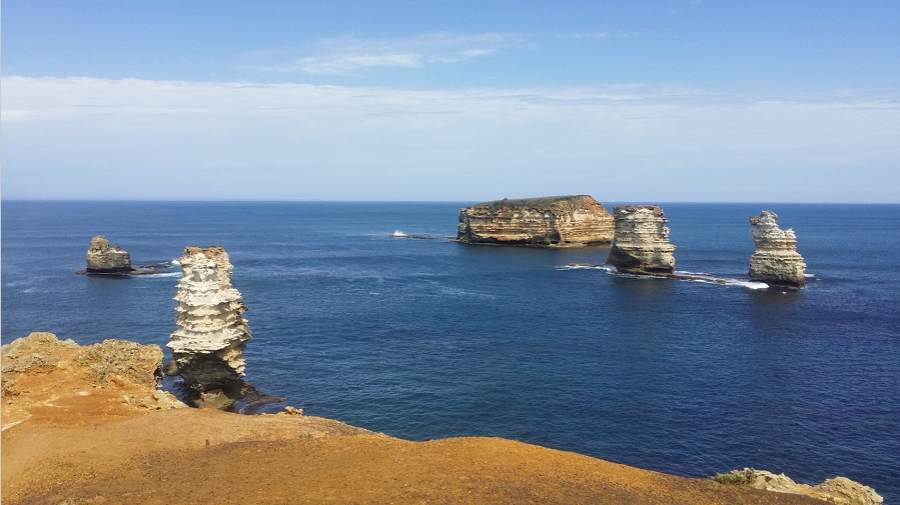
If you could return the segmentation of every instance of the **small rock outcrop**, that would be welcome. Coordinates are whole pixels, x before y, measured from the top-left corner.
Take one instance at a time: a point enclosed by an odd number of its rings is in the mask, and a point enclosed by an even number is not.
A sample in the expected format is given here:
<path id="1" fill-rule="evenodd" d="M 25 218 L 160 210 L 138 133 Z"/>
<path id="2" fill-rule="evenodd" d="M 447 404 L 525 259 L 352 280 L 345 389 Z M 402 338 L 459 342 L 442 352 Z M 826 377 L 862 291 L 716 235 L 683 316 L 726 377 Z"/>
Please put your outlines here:
<path id="1" fill-rule="evenodd" d="M 460 210 L 457 241 L 464 243 L 540 247 L 581 247 L 612 242 L 614 227 L 613 218 L 601 203 L 586 195 L 580 195 L 491 201 L 469 206 Z"/>
<path id="2" fill-rule="evenodd" d="M 143 345 L 123 340 L 106 340 L 101 343 L 81 346 L 69 339 L 61 341 L 52 333 L 36 332 L 2 346 L 2 389 L 4 429 L 30 418 L 34 412 L 53 407 L 63 416 L 78 410 L 83 402 L 96 402 L 93 408 L 112 416 L 126 416 L 144 410 L 159 410 L 186 406 L 171 395 L 158 389 L 163 353 L 157 345 Z"/>
<path id="3" fill-rule="evenodd" d="M 758 216 L 750 216 L 751 232 L 757 249 L 750 259 L 749 279 L 759 281 L 775 286 L 800 287 L 805 283 L 804 271 L 806 266 L 801 255 L 796 250 L 796 235 L 792 229 L 783 230 L 778 227 L 778 216 L 773 212 L 765 210 Z"/>
<path id="4" fill-rule="evenodd" d="M 722 483 L 749 485 L 756 489 L 777 492 L 803 495 L 839 505 L 879 505 L 883 503 L 883 497 L 877 494 L 874 489 L 844 477 L 837 477 L 826 480 L 820 484 L 813 486 L 797 483 L 783 473 L 777 475 L 768 471 L 746 468 L 742 470 L 735 470 L 727 474 L 718 474 L 714 479 Z"/>
<path id="5" fill-rule="evenodd" d="M 247 385 L 243 380 L 245 365 L 243 350 L 251 335 L 247 320 L 242 318 L 246 308 L 240 293 L 231 286 L 232 265 L 227 254 L 222 247 L 212 246 L 208 248 L 188 247 L 179 261 L 185 274 L 178 284 L 176 315 L 177 330 L 172 334 L 167 345 L 173 352 L 174 366 L 167 364 L 167 373 L 177 372 L 185 381 L 191 392 L 190 400 L 197 406 L 227 410 L 246 393 Z"/>
<path id="6" fill-rule="evenodd" d="M 95 236 L 91 240 L 86 256 L 86 266 L 85 273 L 90 274 L 112 274 L 123 275 L 131 273 L 133 269 L 129 252 L 120 249 L 118 244 L 111 248 L 107 239 L 103 236 Z"/>
<path id="7" fill-rule="evenodd" d="M 675 268 L 674 246 L 669 243 L 669 228 L 665 225 L 667 221 L 662 210 L 657 205 L 643 205 L 639 206 L 614 206 L 615 232 L 615 240 L 606 263 L 614 266 L 621 272 L 639 274 L 672 274 Z"/>

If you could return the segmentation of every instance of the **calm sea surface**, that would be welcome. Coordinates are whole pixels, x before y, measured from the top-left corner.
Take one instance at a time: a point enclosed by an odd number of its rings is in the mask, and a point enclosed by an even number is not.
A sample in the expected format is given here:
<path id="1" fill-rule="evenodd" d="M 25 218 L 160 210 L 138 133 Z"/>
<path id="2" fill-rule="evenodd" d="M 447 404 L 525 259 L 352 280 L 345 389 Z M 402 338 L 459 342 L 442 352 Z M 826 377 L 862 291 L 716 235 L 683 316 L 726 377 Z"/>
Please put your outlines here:
<path id="1" fill-rule="evenodd" d="M 735 277 L 745 274 L 753 247 L 747 218 L 767 208 L 779 214 L 781 227 L 794 227 L 811 276 L 807 289 L 791 292 L 695 282 L 618 276 L 601 269 L 570 269 L 567 263 L 604 263 L 609 249 L 551 250 L 469 246 L 441 241 L 388 238 L 396 229 L 411 234 L 454 236 L 460 203 L 246 203 L 2 202 L 2 342 L 46 330 L 84 345 L 113 337 L 164 346 L 174 328 L 174 297 L 179 273 L 128 278 L 78 277 L 90 237 L 103 234 L 129 251 L 135 264 L 173 261 L 187 245 L 224 245 L 234 265 L 233 284 L 244 296 L 253 337 L 246 349 L 248 381 L 267 394 L 282 396 L 311 415 L 327 417 L 410 440 L 479 435 L 511 438 L 659 471 L 698 477 L 749 466 L 785 473 L 799 481 L 814 483 L 840 474 L 875 487 L 891 503 L 900 497 L 900 206 L 759 204 L 664 204 L 679 270 Z"/>

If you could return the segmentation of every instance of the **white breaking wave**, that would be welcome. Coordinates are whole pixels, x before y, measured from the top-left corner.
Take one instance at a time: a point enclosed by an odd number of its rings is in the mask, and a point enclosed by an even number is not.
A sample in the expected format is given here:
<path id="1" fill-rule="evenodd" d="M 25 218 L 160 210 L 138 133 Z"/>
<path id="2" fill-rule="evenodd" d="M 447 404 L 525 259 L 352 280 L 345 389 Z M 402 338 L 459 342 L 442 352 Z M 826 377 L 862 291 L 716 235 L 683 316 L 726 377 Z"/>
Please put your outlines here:
<path id="1" fill-rule="evenodd" d="M 804 277 L 809 278 L 814 278 L 815 276 L 815 274 L 811 273 L 804 273 Z"/>
<path id="2" fill-rule="evenodd" d="M 138 275 L 132 276 L 138 278 L 154 278 L 165 277 L 169 278 L 174 277 L 180 277 L 184 276 L 182 272 L 162 272 L 164 273 L 148 274 L 142 275 Z"/>
<path id="3" fill-rule="evenodd" d="M 617 269 L 611 265 L 600 265 L 578 264 L 572 264 L 570 265 L 560 266 L 556 269 L 561 271 L 572 270 L 591 269 L 602 270 L 613 273 L 617 273 Z"/>
<path id="4" fill-rule="evenodd" d="M 716 284 L 730 286 L 738 286 L 753 290 L 762 289 L 768 289 L 769 285 L 765 283 L 756 281 L 752 281 L 744 279 L 728 278 L 720 278 L 707 273 L 684 271 L 674 271 L 676 275 L 696 277 L 695 279 L 681 279 L 693 282 Z"/>
<path id="5" fill-rule="evenodd" d="M 174 259 L 169 262 L 174 266 L 179 266 L 181 265 L 179 261 L 180 260 Z"/>
<path id="6" fill-rule="evenodd" d="M 397 237 L 404 237 L 408 235 L 399 230 L 395 230 L 395 231 L 392 235 L 392 236 Z"/>
<path id="7" fill-rule="evenodd" d="M 676 279 L 691 282 L 697 282 L 707 284 L 713 284 L 729 286 L 738 286 L 753 290 L 764 289 L 768 289 L 769 285 L 766 283 L 734 278 L 722 278 L 714 276 L 708 273 L 685 271 L 675 271 L 674 274 L 687 277 L 693 277 L 690 279 Z M 667 277 L 660 277 L 623 273 L 619 273 L 615 266 L 609 265 L 572 264 L 556 267 L 559 271 L 590 269 L 607 271 L 607 273 L 631 278 L 650 279 L 664 279 Z"/>

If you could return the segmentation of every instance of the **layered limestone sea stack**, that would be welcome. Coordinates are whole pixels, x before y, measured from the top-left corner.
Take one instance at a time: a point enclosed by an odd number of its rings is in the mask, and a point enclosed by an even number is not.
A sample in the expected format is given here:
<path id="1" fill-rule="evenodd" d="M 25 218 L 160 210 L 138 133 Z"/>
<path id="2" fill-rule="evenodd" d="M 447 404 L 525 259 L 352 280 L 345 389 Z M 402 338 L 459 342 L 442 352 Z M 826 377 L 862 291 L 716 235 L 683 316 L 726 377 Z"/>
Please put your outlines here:
<path id="1" fill-rule="evenodd" d="M 614 227 L 613 218 L 603 205 L 587 195 L 518 199 L 509 199 L 480 203 L 460 210 L 457 241 L 465 243 L 541 247 L 581 247 L 612 242 Z"/>
<path id="2" fill-rule="evenodd" d="M 806 265 L 802 257 L 796 250 L 796 235 L 792 229 L 783 230 L 778 227 L 778 216 L 773 212 L 764 209 L 759 216 L 750 216 L 751 232 L 757 249 L 750 259 L 749 279 L 759 281 L 775 286 L 800 287 L 805 283 L 804 273 Z"/>
<path id="3" fill-rule="evenodd" d="M 667 221 L 662 210 L 657 205 L 643 205 L 639 206 L 614 206 L 615 226 L 615 240 L 606 263 L 614 266 L 621 272 L 639 274 L 671 274 L 675 271 L 674 246 L 669 243 L 669 228 L 665 225 Z"/>
<path id="4" fill-rule="evenodd" d="M 243 380 L 245 365 L 243 350 L 251 335 L 247 320 L 242 318 L 246 308 L 240 293 L 231 286 L 232 265 L 227 254 L 222 247 L 212 246 L 208 248 L 188 247 L 180 259 L 184 275 L 178 285 L 176 315 L 177 330 L 172 334 L 167 345 L 173 352 L 174 364 L 167 365 L 167 372 L 180 374 L 191 391 L 190 401 L 197 406 L 227 410 L 246 393 L 247 384 Z"/>
<path id="5" fill-rule="evenodd" d="M 127 251 L 121 250 L 118 244 L 111 248 L 107 239 L 103 236 L 95 236 L 91 240 L 86 256 L 86 268 L 84 272 L 88 274 L 109 274 L 126 275 L 133 271 L 130 255 Z"/>

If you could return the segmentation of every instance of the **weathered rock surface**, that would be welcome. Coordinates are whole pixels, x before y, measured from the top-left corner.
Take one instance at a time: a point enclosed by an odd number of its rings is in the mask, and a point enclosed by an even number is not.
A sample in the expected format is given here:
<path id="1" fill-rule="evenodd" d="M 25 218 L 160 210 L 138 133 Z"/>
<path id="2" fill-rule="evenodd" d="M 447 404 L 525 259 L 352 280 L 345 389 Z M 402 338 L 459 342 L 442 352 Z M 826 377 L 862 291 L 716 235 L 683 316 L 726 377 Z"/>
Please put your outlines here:
<path id="1" fill-rule="evenodd" d="M 118 244 L 112 248 L 109 247 L 109 241 L 103 236 L 97 236 L 92 238 L 86 256 L 86 268 L 85 272 L 89 274 L 129 274 L 133 271 L 130 255 L 127 251 L 121 250 Z"/>
<path id="2" fill-rule="evenodd" d="M 519 199 L 507 199 L 477 204 L 460 210 L 457 240 L 464 243 L 542 247 L 577 247 L 609 243 L 613 237 L 614 226 L 612 217 L 602 204 L 587 195 Z"/>
<path id="3" fill-rule="evenodd" d="M 750 216 L 751 232 L 757 249 L 750 259 L 749 279 L 754 280 L 778 286 L 799 287 L 805 283 L 804 273 L 806 265 L 802 257 L 796 250 L 796 235 L 792 229 L 783 230 L 778 227 L 778 216 L 773 212 L 765 210 L 758 216 Z"/>
<path id="4" fill-rule="evenodd" d="M 31 417 L 34 412 L 51 409 L 55 415 L 64 418 L 77 411 L 82 403 L 89 402 L 104 404 L 103 409 L 112 416 L 126 416 L 133 410 L 158 410 L 186 406 L 170 394 L 157 389 L 163 355 L 162 350 L 156 345 L 141 345 L 130 341 L 110 340 L 82 347 L 71 340 L 60 341 L 54 334 L 37 332 L 2 347 L 2 389 L 4 429 Z"/>
<path id="5" fill-rule="evenodd" d="M 228 409 L 245 394 L 246 385 L 243 380 L 245 365 L 243 350 L 251 335 L 247 320 L 242 318 L 246 308 L 240 293 L 231 286 L 231 274 L 233 267 L 226 252 L 219 245 L 206 248 L 188 247 L 180 260 L 184 275 L 178 285 L 176 315 L 177 330 L 173 333 L 167 346 L 172 350 L 177 371 L 184 379 L 191 392 L 191 400 L 196 406 Z"/>
<path id="6" fill-rule="evenodd" d="M 733 477 L 735 483 L 747 484 L 755 489 L 808 496 L 814 498 L 841 505 L 878 505 L 883 503 L 883 497 L 877 494 L 874 489 L 844 477 L 835 477 L 815 486 L 797 483 L 782 473 L 777 475 L 767 471 L 746 468 L 742 471 L 737 470 L 723 476 L 727 478 Z"/>
<path id="7" fill-rule="evenodd" d="M 669 243 L 669 228 L 664 224 L 668 222 L 659 206 L 643 205 L 641 206 L 614 206 L 615 226 L 615 241 L 610 252 L 607 263 L 616 267 L 620 272 L 640 274 L 671 274 L 675 270 L 674 246 Z"/>

